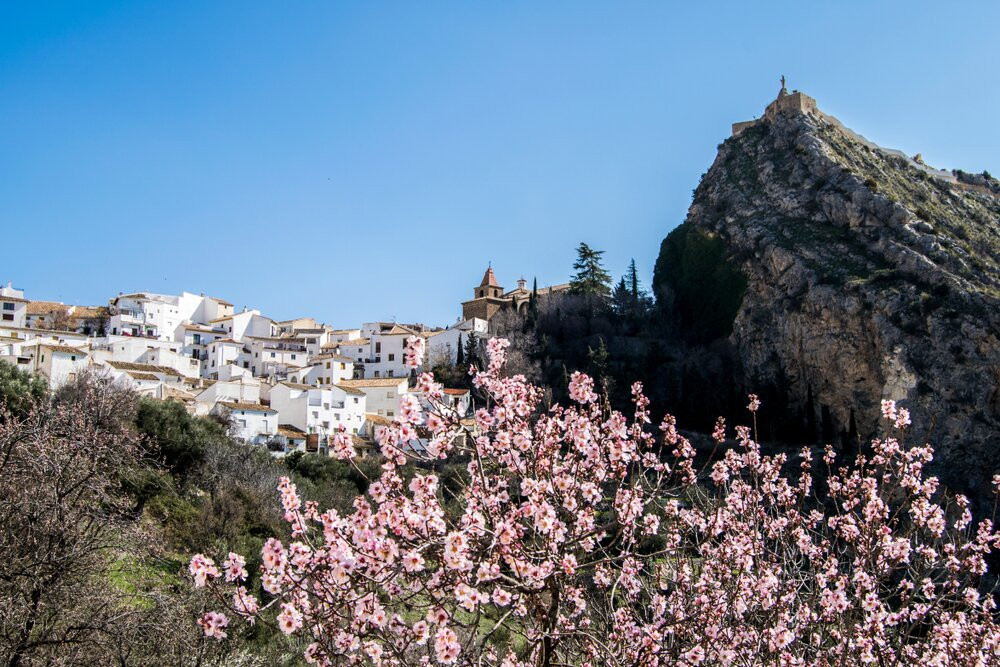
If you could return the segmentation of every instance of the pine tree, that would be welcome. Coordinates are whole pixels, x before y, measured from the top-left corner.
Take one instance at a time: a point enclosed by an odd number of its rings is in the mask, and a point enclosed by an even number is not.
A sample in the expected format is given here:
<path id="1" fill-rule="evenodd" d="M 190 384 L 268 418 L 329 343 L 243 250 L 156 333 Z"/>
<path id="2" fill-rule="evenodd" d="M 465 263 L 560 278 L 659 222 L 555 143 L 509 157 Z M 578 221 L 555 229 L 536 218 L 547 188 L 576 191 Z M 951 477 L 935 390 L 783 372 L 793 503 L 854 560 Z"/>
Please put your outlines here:
<path id="1" fill-rule="evenodd" d="M 463 343 L 463 337 L 460 332 L 457 342 L 456 366 L 460 366 L 464 365 L 465 361 L 465 351 Z"/>
<path id="2" fill-rule="evenodd" d="M 642 289 L 634 259 L 632 259 L 627 270 L 615 287 L 612 293 L 612 306 L 616 314 L 634 324 L 641 322 L 653 304 L 647 292 Z"/>
<path id="3" fill-rule="evenodd" d="M 621 317 L 625 317 L 631 312 L 634 302 L 634 298 L 627 285 L 626 278 L 623 276 L 615 287 L 612 293 L 612 307 L 617 315 Z"/>
<path id="4" fill-rule="evenodd" d="M 581 243 L 577 248 L 578 257 L 573 268 L 577 271 L 570 283 L 570 288 L 573 293 L 601 297 L 609 297 L 611 292 L 611 276 L 604 268 L 602 264 L 602 256 L 605 251 L 598 251 L 591 248 L 585 243 Z"/>

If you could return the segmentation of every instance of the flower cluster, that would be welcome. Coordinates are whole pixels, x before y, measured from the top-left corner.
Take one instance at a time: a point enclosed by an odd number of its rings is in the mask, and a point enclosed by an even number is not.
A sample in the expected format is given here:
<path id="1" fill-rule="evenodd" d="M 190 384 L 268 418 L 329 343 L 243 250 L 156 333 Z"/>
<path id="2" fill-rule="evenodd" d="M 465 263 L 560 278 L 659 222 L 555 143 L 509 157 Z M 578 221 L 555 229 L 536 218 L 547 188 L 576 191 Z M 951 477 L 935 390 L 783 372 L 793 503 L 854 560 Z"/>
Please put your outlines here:
<path id="1" fill-rule="evenodd" d="M 409 336 L 406 341 L 404 352 L 404 362 L 407 367 L 414 369 L 419 368 L 423 361 L 426 345 L 425 339 L 419 336 Z"/>
<path id="2" fill-rule="evenodd" d="M 399 416 L 381 432 L 382 474 L 346 515 L 303 502 L 291 480 L 282 479 L 278 489 L 290 536 L 266 541 L 257 575 L 268 602 L 261 603 L 246 591 L 245 560 L 230 553 L 220 571 L 207 556 L 195 555 L 189 567 L 196 586 L 207 586 L 238 618 L 270 618 L 282 632 L 307 638 L 306 660 L 311 664 L 418 665 L 685 665 L 1000 664 L 1000 634 L 993 599 L 981 589 L 988 554 L 1000 546 L 1000 536 L 988 520 L 975 525 L 966 499 L 941 503 L 937 481 L 924 473 L 932 452 L 926 447 L 906 448 L 892 436 L 873 442 L 870 452 L 838 468 L 836 451 L 801 450 L 796 466 L 786 454 L 765 456 L 748 427 L 737 427 L 734 445 L 720 420 L 713 435 L 722 454 L 699 472 L 698 452 L 668 415 L 654 432 L 641 384 L 633 385 L 634 414 L 629 417 L 600 406 L 591 377 L 575 372 L 570 381 L 571 406 L 541 407 L 541 391 L 519 376 L 502 376 L 508 342 L 495 338 L 488 343 L 489 367 L 474 374 L 474 385 L 490 399 L 470 428 L 443 402 L 426 412 L 417 401 L 401 401 Z M 465 463 L 465 478 L 447 490 L 434 472 L 436 460 L 445 456 Z M 221 639 L 229 619 L 220 613 L 201 619 L 207 635 Z M 900 433 L 910 421 L 906 411 L 889 402 L 882 414 Z M 432 402 L 444 393 L 428 373 L 416 381 Z M 422 359 L 422 338 L 408 340 L 407 363 Z M 420 428 L 427 443 L 425 450 L 408 447 Z M 814 458 L 821 458 L 826 470 L 814 471 Z M 749 410 L 756 412 L 760 401 L 751 396 Z"/>

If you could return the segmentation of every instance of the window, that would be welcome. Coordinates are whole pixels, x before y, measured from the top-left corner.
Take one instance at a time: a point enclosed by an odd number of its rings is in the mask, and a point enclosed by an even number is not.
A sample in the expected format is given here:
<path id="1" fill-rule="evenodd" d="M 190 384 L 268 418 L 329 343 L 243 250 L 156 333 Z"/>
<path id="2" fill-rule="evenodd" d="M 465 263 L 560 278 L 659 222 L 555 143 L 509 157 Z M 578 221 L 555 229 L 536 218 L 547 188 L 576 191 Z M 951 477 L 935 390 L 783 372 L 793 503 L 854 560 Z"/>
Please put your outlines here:
<path id="1" fill-rule="evenodd" d="M 375 347 L 375 351 L 376 353 L 380 353 L 381 351 L 381 342 L 376 342 Z"/>
<path id="2" fill-rule="evenodd" d="M 2 317 L 3 321 L 13 321 L 14 317 L 13 314 L 5 313 L 3 313 Z"/>
<path id="3" fill-rule="evenodd" d="M 270 355 L 271 358 L 275 358 L 275 352 L 271 352 Z"/>
<path id="4" fill-rule="evenodd" d="M 386 414 L 387 417 L 391 417 L 394 416 L 394 412 L 392 411 L 387 411 Z"/>
<path id="5" fill-rule="evenodd" d="M 358 403 L 358 399 L 356 396 L 353 400 L 356 405 Z"/>
<path id="6" fill-rule="evenodd" d="M 237 423 L 239 427 L 244 428 L 246 427 L 246 420 L 244 419 L 239 419 L 238 418 Z"/>
<path id="7" fill-rule="evenodd" d="M 331 367 L 331 362 L 329 361 L 328 360 L 325 364 L 325 368 L 328 369 L 332 368 Z"/>
<path id="8" fill-rule="evenodd" d="M 389 390 L 386 394 L 386 398 L 389 399 L 395 398 L 395 394 L 393 390 Z"/>
<path id="9" fill-rule="evenodd" d="M 75 355 L 71 355 L 71 361 L 76 361 L 76 357 Z"/>
<path id="10" fill-rule="evenodd" d="M 377 414 L 380 415 L 384 415 L 384 410 L 382 409 L 378 409 Z"/>
<path id="11" fill-rule="evenodd" d="M 394 371 L 391 369 L 387 371 L 387 377 L 391 377 L 390 378 L 394 376 Z"/>
<path id="12" fill-rule="evenodd" d="M 10 302 L 4 302 L 3 305 L 3 310 L 10 311 L 14 311 L 15 309 L 15 304 Z"/>
<path id="13" fill-rule="evenodd" d="M 291 354 L 291 359 L 294 360 L 296 359 L 296 354 L 292 353 L 294 354 Z"/>
<path id="14" fill-rule="evenodd" d="M 346 364 L 344 363 L 340 363 L 340 370 L 346 370 Z"/>
<path id="15" fill-rule="evenodd" d="M 374 373 L 374 377 L 376 378 L 380 377 L 380 373 L 377 369 Z"/>
<path id="16" fill-rule="evenodd" d="M 314 419 L 318 419 L 318 411 L 312 411 L 312 416 Z"/>
<path id="17" fill-rule="evenodd" d="M 334 414 L 335 420 L 340 421 L 341 419 L 340 413 L 336 413 Z"/>
<path id="18" fill-rule="evenodd" d="M 393 353 L 389 353 L 388 356 L 388 361 L 394 361 L 395 356 Z"/>

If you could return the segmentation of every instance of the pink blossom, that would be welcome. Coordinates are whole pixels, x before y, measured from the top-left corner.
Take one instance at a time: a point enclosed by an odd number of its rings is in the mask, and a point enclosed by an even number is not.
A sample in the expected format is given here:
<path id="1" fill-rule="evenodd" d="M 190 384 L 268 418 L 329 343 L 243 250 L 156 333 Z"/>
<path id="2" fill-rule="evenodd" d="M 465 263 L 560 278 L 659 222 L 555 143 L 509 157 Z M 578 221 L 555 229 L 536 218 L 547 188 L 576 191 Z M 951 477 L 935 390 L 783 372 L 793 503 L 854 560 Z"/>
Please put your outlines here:
<path id="1" fill-rule="evenodd" d="M 572 374 L 568 389 L 571 398 L 579 403 L 584 404 L 591 403 L 597 400 L 598 396 L 593 390 L 594 386 L 593 379 L 586 375 L 577 371 Z"/>
<path id="2" fill-rule="evenodd" d="M 229 626 L 229 620 L 224 613 L 216 612 L 208 612 L 203 615 L 199 621 L 199 625 L 203 628 L 205 636 L 220 640 L 226 638 L 227 634 L 224 630 Z"/>
<path id="3" fill-rule="evenodd" d="M 224 563 L 225 576 L 225 580 L 229 582 L 245 580 L 248 575 L 246 568 L 246 562 L 244 558 L 238 554 L 230 552 Z"/>
<path id="4" fill-rule="evenodd" d="M 406 341 L 404 353 L 404 362 L 407 367 L 415 369 L 420 367 L 423 362 L 426 342 L 423 337 L 415 336 L 409 336 Z"/>
<path id="5" fill-rule="evenodd" d="M 548 406 L 543 390 L 503 371 L 508 342 L 491 338 L 487 369 L 473 371 L 473 384 L 483 398 L 473 424 L 459 422 L 430 373 L 416 378 L 425 401 L 402 400 L 399 416 L 378 437 L 385 457 L 380 473 L 344 513 L 303 501 L 289 478 L 279 480 L 278 495 L 288 528 L 283 539 L 269 538 L 261 549 L 261 586 L 269 597 L 261 603 L 245 590 L 246 560 L 231 552 L 219 570 L 209 558 L 197 554 L 189 566 L 195 585 L 235 611 L 237 621 L 252 622 L 263 608 L 276 607 L 278 628 L 307 642 L 304 659 L 311 664 L 433 665 L 472 664 L 488 667 L 527 667 L 538 663 L 547 649 L 551 664 L 641 666 L 694 665 L 995 664 L 1000 653 L 994 597 L 979 593 L 1000 537 L 991 521 L 973 523 L 972 504 L 960 495 L 950 502 L 924 468 L 934 459 L 929 446 L 906 447 L 897 436 L 875 440 L 856 457 L 838 457 L 831 446 L 814 462 L 814 448 L 766 453 L 754 439 L 752 426 L 734 424 L 735 446 L 727 447 L 725 422 L 716 421 L 714 455 L 685 438 L 675 418 L 667 415 L 655 429 L 640 383 L 632 385 L 633 417 L 600 404 L 591 378 L 574 372 L 570 384 L 571 404 Z M 881 411 L 896 431 L 910 425 L 907 411 L 886 400 Z M 424 431 L 421 422 L 433 432 L 428 456 L 401 446 Z M 465 469 L 443 482 L 431 472 L 442 456 Z M 206 616 L 200 621 L 209 636 L 224 637 L 228 621 Z M 348 458 L 348 441 L 334 436 L 333 449 Z M 514 635 L 524 652 L 512 653 L 503 642 Z M 759 400 L 751 395 L 748 409 L 759 411 Z"/>
<path id="6" fill-rule="evenodd" d="M 290 603 L 282 603 L 281 610 L 277 617 L 278 628 L 285 634 L 291 634 L 303 626 L 303 614 Z"/>
<path id="7" fill-rule="evenodd" d="M 203 587 L 209 579 L 219 577 L 220 573 L 217 567 L 215 567 L 213 560 L 202 554 L 195 554 L 192 558 L 189 564 L 189 571 L 194 579 L 194 583 L 196 587 Z"/>

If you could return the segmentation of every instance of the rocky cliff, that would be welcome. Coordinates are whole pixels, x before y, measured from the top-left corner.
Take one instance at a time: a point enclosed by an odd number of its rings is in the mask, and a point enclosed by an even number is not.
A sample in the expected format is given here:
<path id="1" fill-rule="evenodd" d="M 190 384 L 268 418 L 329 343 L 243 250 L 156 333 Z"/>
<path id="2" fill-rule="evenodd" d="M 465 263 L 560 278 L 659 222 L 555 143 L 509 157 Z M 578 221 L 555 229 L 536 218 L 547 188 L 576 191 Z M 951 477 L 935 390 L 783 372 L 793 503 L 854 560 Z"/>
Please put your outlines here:
<path id="1" fill-rule="evenodd" d="M 739 298 L 713 314 L 726 319 L 725 328 L 741 359 L 750 389 L 761 384 L 781 385 L 798 408 L 815 412 L 808 418 L 827 422 L 838 439 L 867 439 L 878 432 L 879 400 L 891 397 L 910 409 L 915 423 L 910 438 L 935 444 L 938 454 L 937 471 L 951 488 L 984 499 L 990 477 L 1000 466 L 1000 186 L 990 176 L 938 171 L 898 152 L 879 148 L 817 109 L 810 97 L 782 92 L 760 120 L 734 125 L 734 135 L 721 144 L 716 160 L 699 184 L 685 223 L 665 241 L 656 276 L 658 294 L 699 303 L 698 287 L 710 292 L 713 285 L 739 286 Z M 688 263 L 693 238 L 720 249 L 726 266 L 707 276 L 678 277 Z M 726 270 L 742 277 L 725 279 Z"/>

